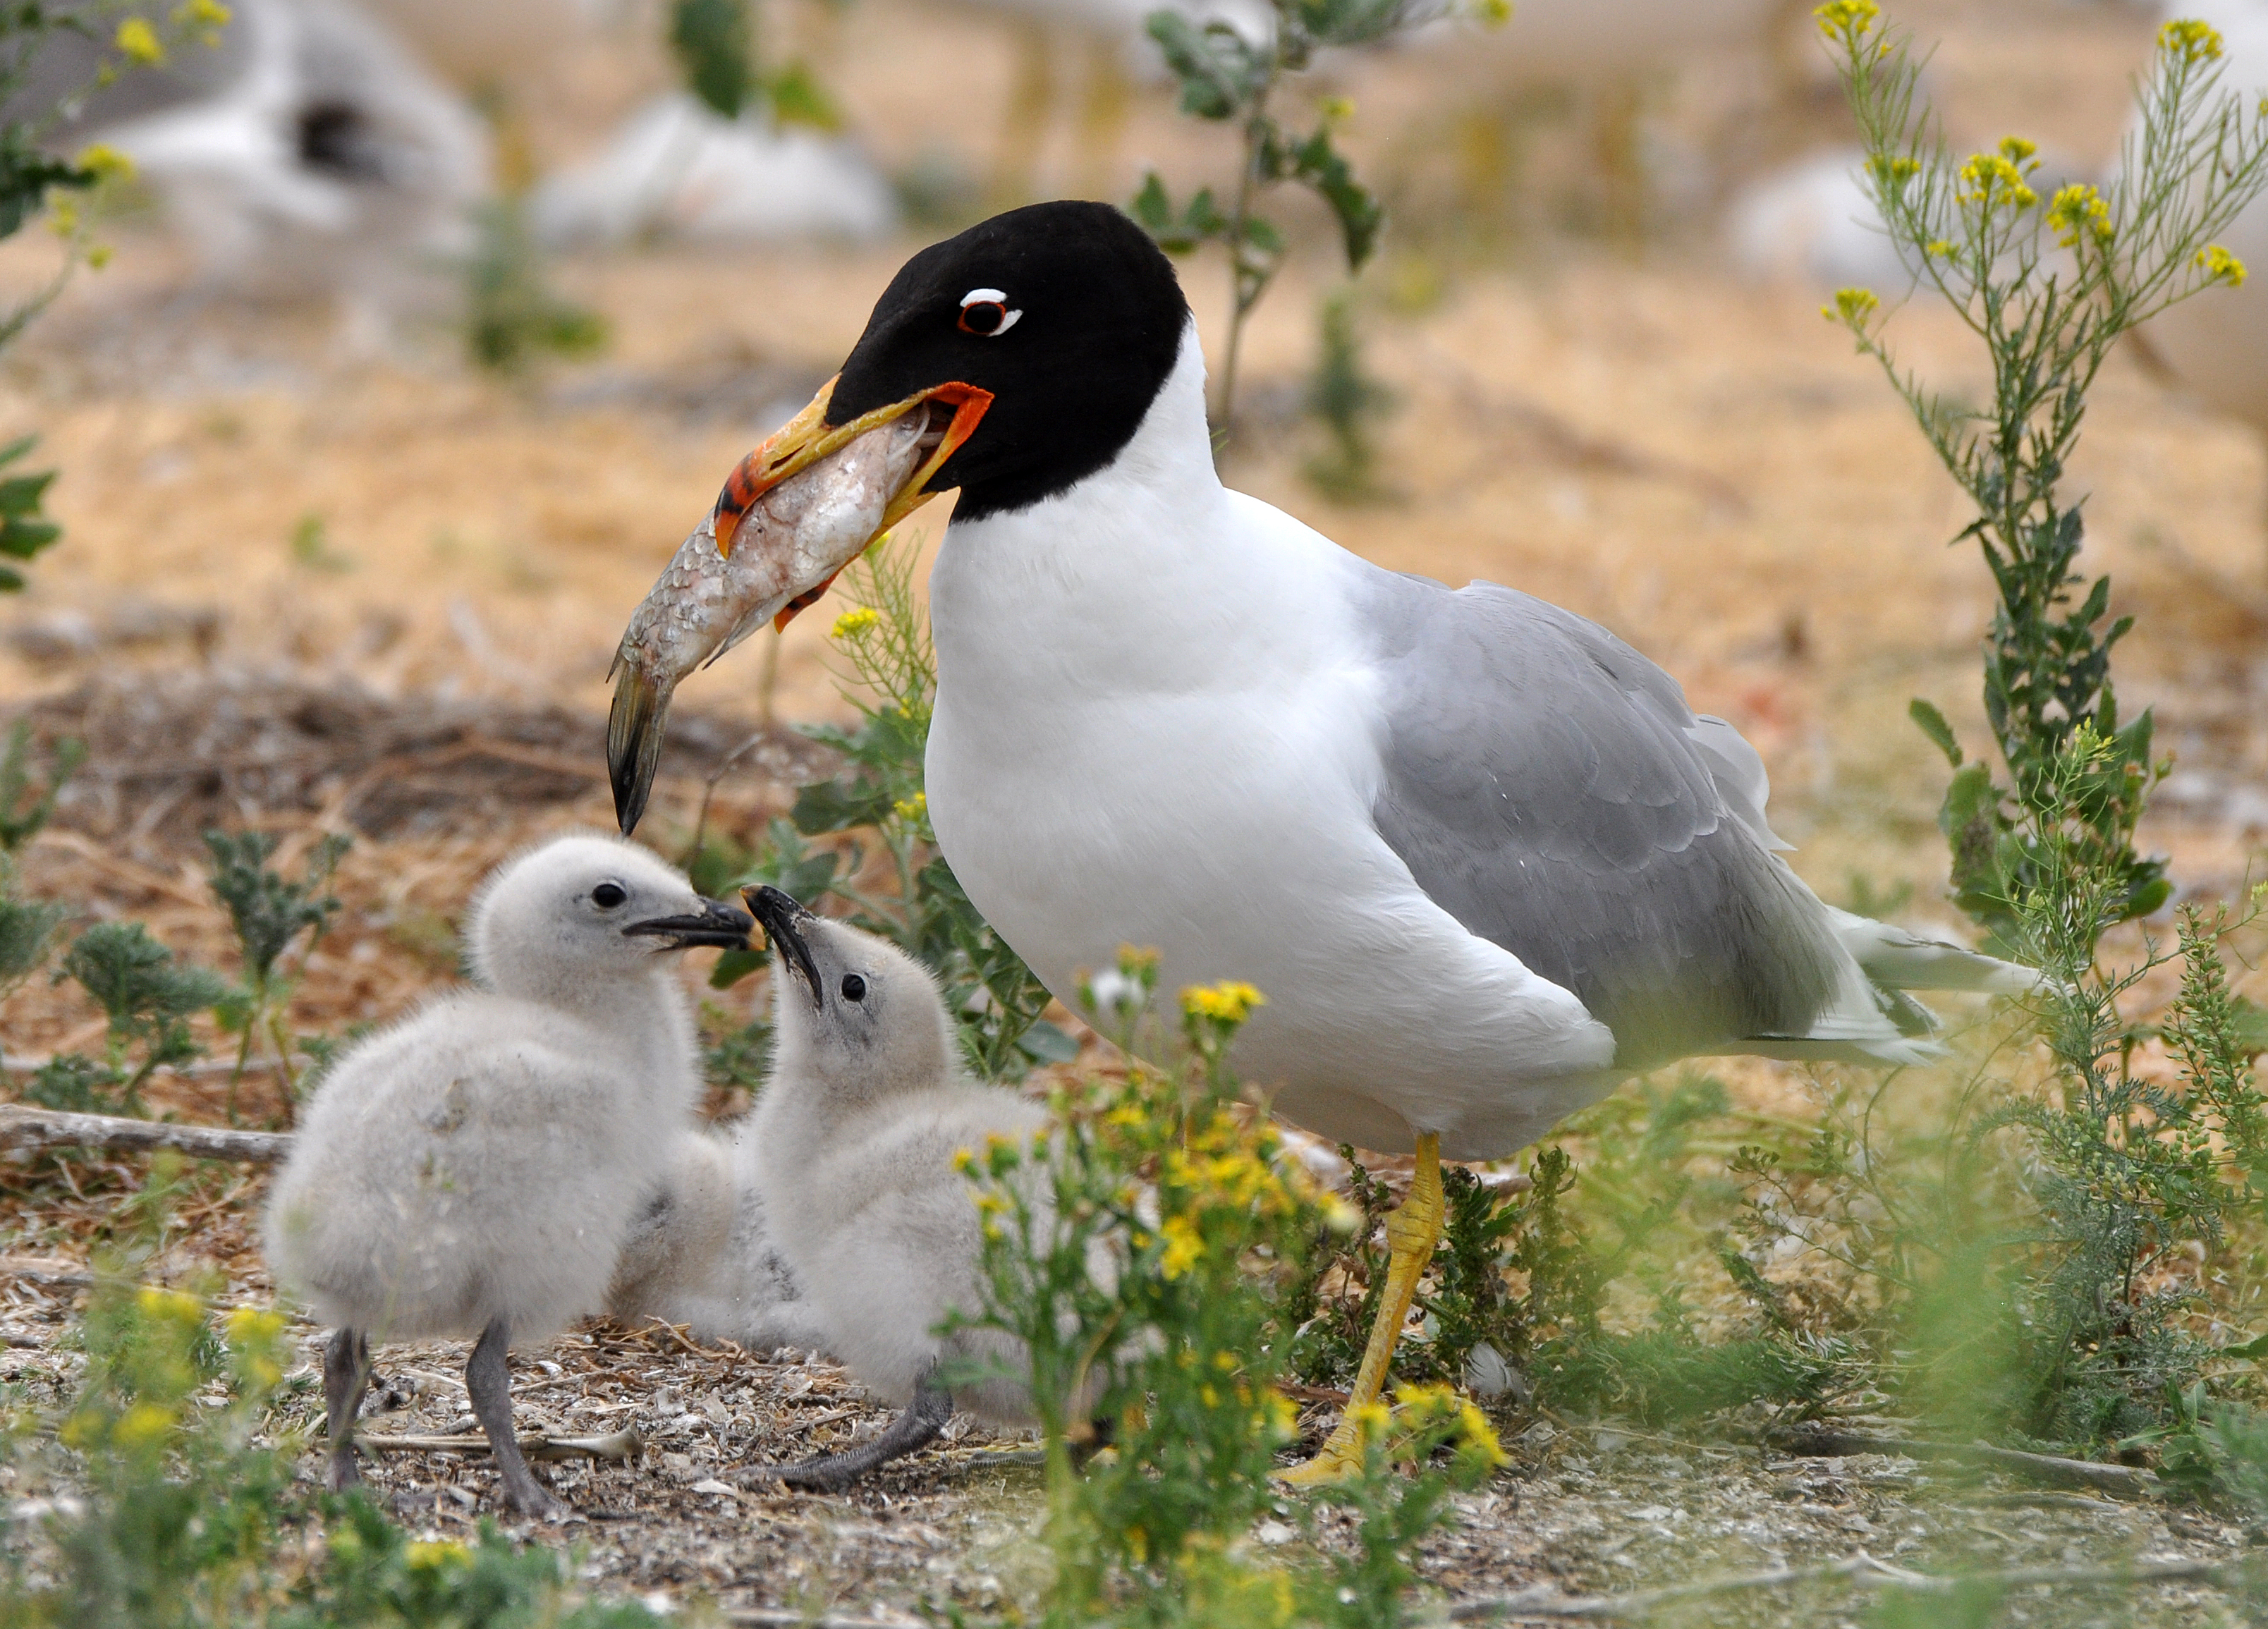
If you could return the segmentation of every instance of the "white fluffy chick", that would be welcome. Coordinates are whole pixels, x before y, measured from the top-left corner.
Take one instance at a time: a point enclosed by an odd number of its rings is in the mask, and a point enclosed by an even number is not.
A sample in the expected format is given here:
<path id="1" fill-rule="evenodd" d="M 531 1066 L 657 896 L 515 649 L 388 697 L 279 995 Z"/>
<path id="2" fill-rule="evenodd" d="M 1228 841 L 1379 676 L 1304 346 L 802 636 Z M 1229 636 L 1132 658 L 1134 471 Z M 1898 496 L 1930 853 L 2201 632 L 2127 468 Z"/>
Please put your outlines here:
<path id="1" fill-rule="evenodd" d="M 680 1132 L 666 1171 L 639 1213 L 622 1247 L 607 1298 L 607 1311 L 624 1323 L 652 1318 L 687 1327 L 699 1339 L 730 1339 L 750 1352 L 767 1353 L 785 1345 L 814 1352 L 825 1346 L 813 1314 L 770 1235 L 746 1118 L 714 1131 L 689 1127 Z"/>
<path id="2" fill-rule="evenodd" d="M 981 1230 L 973 1188 L 954 1162 L 959 1150 L 982 1148 L 991 1136 L 1025 1141 L 1046 1122 L 1045 1109 L 1009 1090 L 974 1084 L 959 1072 L 949 1020 L 930 975 L 892 946 L 846 925 L 814 916 L 781 891 L 765 887 L 743 893 L 775 947 L 776 1052 L 773 1070 L 749 1121 L 755 1163 L 777 1248 L 814 1310 L 827 1347 L 870 1389 L 906 1406 L 880 1436 L 850 1450 L 770 1472 L 792 1485 L 834 1490 L 933 1439 L 957 1405 L 1005 1423 L 1029 1421 L 1028 1389 L 1002 1378 L 947 1389 L 936 1375 L 941 1361 L 972 1359 L 1019 1369 L 1027 1362 L 1019 1345 L 990 1330 L 933 1331 L 949 1313 L 977 1311 Z"/>
<path id="3" fill-rule="evenodd" d="M 700 897 L 683 876 L 648 851 L 612 837 L 574 835 L 511 859 L 486 883 L 470 910 L 469 955 L 479 988 L 448 993 L 344 1055 L 320 1086 L 272 1194 L 264 1227 L 268 1257 L 278 1279 L 337 1330 L 325 1353 L 333 1486 L 357 1480 L 351 1429 L 370 1370 L 367 1340 L 478 1337 L 465 1373 L 472 1407 L 489 1438 L 509 1502 L 527 1514 L 556 1518 L 565 1508 L 532 1478 L 512 1431 L 507 1351 L 512 1341 L 541 1338 L 601 1306 L 622 1245 L 677 1149 L 702 1085 L 691 1016 L 666 953 L 696 946 L 744 946 L 750 922 L 737 908 Z"/>

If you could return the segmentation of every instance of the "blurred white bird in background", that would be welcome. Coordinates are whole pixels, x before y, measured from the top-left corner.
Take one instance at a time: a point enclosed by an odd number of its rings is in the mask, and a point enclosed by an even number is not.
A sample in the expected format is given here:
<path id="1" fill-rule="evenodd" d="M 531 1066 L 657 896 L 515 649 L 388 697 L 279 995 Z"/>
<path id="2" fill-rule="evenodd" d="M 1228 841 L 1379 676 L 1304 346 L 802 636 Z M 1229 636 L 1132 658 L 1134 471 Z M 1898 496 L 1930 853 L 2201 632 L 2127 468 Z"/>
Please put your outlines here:
<path id="1" fill-rule="evenodd" d="M 390 302 L 441 257 L 467 247 L 467 211 L 487 188 L 489 147 L 479 120 L 379 26 L 338 0 L 240 0 L 213 45 L 185 44 L 161 67 L 131 74 L 90 99 L 56 139 L 74 147 L 95 136 L 129 157 L 193 247 L 202 279 L 232 292 L 295 296 L 335 291 L 350 301 Z M 106 51 L 92 41 L 64 36 L 68 48 L 43 53 L 19 96 L 26 100 L 92 78 Z"/>
<path id="2" fill-rule="evenodd" d="M 648 102 L 595 156 L 543 178 L 529 198 L 530 221 L 548 244 L 622 243 L 658 235 L 709 243 L 768 243 L 813 238 L 865 242 L 887 235 L 896 225 L 897 205 L 889 182 L 855 144 L 841 136 L 774 122 L 758 107 L 726 120 L 689 93 L 674 92 Z"/>

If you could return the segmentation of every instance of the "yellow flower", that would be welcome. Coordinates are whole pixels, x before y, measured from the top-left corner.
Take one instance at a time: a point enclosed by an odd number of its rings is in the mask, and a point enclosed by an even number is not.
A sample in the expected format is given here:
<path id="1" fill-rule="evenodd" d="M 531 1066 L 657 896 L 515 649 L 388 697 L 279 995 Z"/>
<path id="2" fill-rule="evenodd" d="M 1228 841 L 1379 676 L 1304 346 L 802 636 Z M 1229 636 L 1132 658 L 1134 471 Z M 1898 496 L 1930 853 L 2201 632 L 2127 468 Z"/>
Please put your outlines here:
<path id="1" fill-rule="evenodd" d="M 1880 9 L 1874 0 L 1830 0 L 1815 9 L 1813 13 L 1823 34 L 1831 40 L 1845 36 L 1854 39 L 1864 35 L 1879 18 Z"/>
<path id="2" fill-rule="evenodd" d="M 1194 1223 L 1185 1215 L 1176 1215 L 1166 1219 L 1160 1230 L 1165 1241 L 1165 1249 L 1160 1258 L 1160 1272 L 1168 1280 L 1174 1279 L 1189 1271 L 1204 1254 L 1204 1243 Z"/>
<path id="3" fill-rule="evenodd" d="M 137 1308 L 146 1316 L 169 1318 L 186 1323 L 197 1323 L 203 1316 L 204 1305 L 200 1298 L 184 1292 L 146 1286 L 139 1291 L 136 1297 Z"/>
<path id="4" fill-rule="evenodd" d="M 1999 153 L 2013 164 L 2021 167 L 2037 152 L 2037 144 L 2025 138 L 2011 135 L 2003 138 L 1999 145 Z M 2037 168 L 2036 163 L 2029 167 Z"/>
<path id="5" fill-rule="evenodd" d="M 952 1161 L 954 1170 L 965 1176 L 973 1175 L 976 1168 L 976 1159 L 972 1150 L 965 1147 L 955 1150 Z"/>
<path id="6" fill-rule="evenodd" d="M 2188 64 L 2217 60 L 2222 55 L 2223 43 L 2220 34 L 2206 23 L 2197 20 L 2173 20 L 2163 25 L 2158 33 L 2159 48 L 2177 55 Z"/>
<path id="7" fill-rule="evenodd" d="M 917 792 L 910 798 L 895 801 L 893 806 L 893 814 L 899 821 L 911 822 L 926 814 L 925 792 Z"/>
<path id="8" fill-rule="evenodd" d="M 152 1402 L 144 1401 L 135 1404 L 112 1426 L 111 1436 L 114 1444 L 130 1450 L 143 1448 L 163 1441 L 174 1426 L 175 1416 L 172 1411 Z"/>
<path id="9" fill-rule="evenodd" d="M 79 228 L 81 217 L 77 203 L 71 198 L 63 197 L 55 199 L 49 210 L 50 228 L 57 237 L 66 239 L 73 237 Z"/>
<path id="10" fill-rule="evenodd" d="M 145 65 L 161 64 L 166 55 L 165 48 L 149 22 L 144 18 L 136 17 L 128 18 L 120 24 L 114 36 L 114 42 L 117 48 L 133 62 Z"/>
<path id="11" fill-rule="evenodd" d="M 1343 122 L 1351 118 L 1355 111 L 1355 105 L 1351 99 L 1342 96 L 1325 96 L 1318 100 L 1317 107 L 1322 118 L 1328 122 Z"/>
<path id="12" fill-rule="evenodd" d="M 95 244 L 89 247 L 85 253 L 86 262 L 91 269 L 100 271 L 108 264 L 113 255 L 113 251 L 107 244 Z"/>
<path id="13" fill-rule="evenodd" d="M 880 624 L 880 619 L 879 613 L 868 607 L 858 607 L 839 615 L 831 630 L 831 637 L 839 641 L 853 639 L 864 636 Z"/>
<path id="14" fill-rule="evenodd" d="M 1949 257 L 1955 252 L 1955 246 L 1948 240 L 1938 239 L 1930 241 L 1924 246 L 1926 254 L 1936 257 Z"/>
<path id="15" fill-rule="evenodd" d="M 2083 232 L 2101 246 L 2110 244 L 2114 235 L 2108 203 L 2091 184 L 2073 183 L 2060 188 L 2051 200 L 2045 218 L 2060 245 L 2075 248 Z"/>
<path id="16" fill-rule="evenodd" d="M 1860 327 L 1879 306 L 1879 300 L 1872 291 L 1862 288 L 1846 288 L 1837 291 L 1833 306 L 1822 307 L 1822 315 L 1831 321 L 1838 321 L 1853 327 Z"/>
<path id="17" fill-rule="evenodd" d="M 2205 271 L 2207 283 L 2222 283 L 2232 288 L 2242 286 L 2248 275 L 2247 269 L 2241 259 L 2220 245 L 2211 245 L 2197 253 L 2193 263 Z"/>
<path id="18" fill-rule="evenodd" d="M 1515 12 L 1513 0 L 1473 0 L 1472 15 L 1486 26 L 1494 27 L 1500 26 L 1509 21 Z"/>
<path id="19" fill-rule="evenodd" d="M 1460 1404 L 1459 1417 L 1460 1433 L 1467 1448 L 1482 1455 L 1491 1465 L 1499 1467 L 1509 1463 L 1509 1457 L 1503 1449 L 1491 1425 L 1476 1405 L 1469 1401 Z"/>
<path id="20" fill-rule="evenodd" d="M 2026 183 L 2024 173 L 2004 153 L 1974 154 L 1960 167 L 1959 178 L 1967 189 L 1956 195 L 1960 202 L 1974 205 L 1988 213 L 2002 207 L 2029 208 L 2037 203 L 2037 194 Z"/>
<path id="21" fill-rule="evenodd" d="M 186 0 L 172 12 L 173 21 L 185 26 L 199 25 L 210 28 L 225 26 L 232 18 L 232 8 L 217 0 Z"/>
<path id="22" fill-rule="evenodd" d="M 99 143 L 87 146 L 77 155 L 74 164 L 81 170 L 92 173 L 98 180 L 107 180 L 114 177 L 122 180 L 131 179 L 135 173 L 135 166 L 131 157 L 107 144 Z"/>
<path id="23" fill-rule="evenodd" d="M 1250 984 L 1237 981 L 1226 981 L 1211 986 L 1187 986 L 1180 993 L 1184 1012 L 1190 1016 L 1237 1024 L 1243 1023 L 1254 1008 L 1264 1004 L 1266 998 Z"/>
<path id="24" fill-rule="evenodd" d="M 224 1323 L 225 1336 L 232 1343 L 243 1345 L 270 1341 L 281 1334 L 286 1326 L 284 1315 L 271 1309 L 240 1305 L 230 1312 Z"/>
<path id="25" fill-rule="evenodd" d="M 422 1570 L 438 1570 L 445 1566 L 468 1563 L 471 1559 L 471 1551 L 464 1544 L 447 1541 L 414 1541 L 406 1547 L 405 1562 L 409 1568 Z"/>

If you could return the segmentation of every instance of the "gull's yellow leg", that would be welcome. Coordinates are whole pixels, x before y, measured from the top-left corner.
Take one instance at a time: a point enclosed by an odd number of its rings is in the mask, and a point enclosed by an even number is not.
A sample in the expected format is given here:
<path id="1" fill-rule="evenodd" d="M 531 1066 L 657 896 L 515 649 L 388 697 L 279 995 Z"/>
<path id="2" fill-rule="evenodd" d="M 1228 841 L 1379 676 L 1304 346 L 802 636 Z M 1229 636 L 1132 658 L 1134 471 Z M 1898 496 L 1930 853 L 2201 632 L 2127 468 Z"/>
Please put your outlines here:
<path id="1" fill-rule="evenodd" d="M 1306 1486 L 1340 1479 L 1352 1474 L 1362 1463 L 1355 1412 L 1376 1402 L 1382 1393 L 1395 1351 L 1421 1277 L 1430 1263 L 1443 1227 L 1444 1202 L 1440 1168 L 1439 1134 L 1428 1133 L 1418 1139 L 1416 1173 L 1406 1201 L 1385 1219 L 1389 1253 L 1386 1286 L 1344 1415 L 1321 1450 L 1307 1463 L 1280 1474 L 1280 1480 Z"/>

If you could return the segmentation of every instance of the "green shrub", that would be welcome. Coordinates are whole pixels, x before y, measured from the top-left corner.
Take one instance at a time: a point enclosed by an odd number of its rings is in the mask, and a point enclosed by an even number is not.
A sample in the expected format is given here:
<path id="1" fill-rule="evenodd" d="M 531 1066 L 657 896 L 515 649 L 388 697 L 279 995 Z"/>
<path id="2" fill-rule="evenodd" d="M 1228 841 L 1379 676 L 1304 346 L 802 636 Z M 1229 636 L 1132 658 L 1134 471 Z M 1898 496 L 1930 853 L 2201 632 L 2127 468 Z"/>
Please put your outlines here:
<path id="1" fill-rule="evenodd" d="M 1132 1059 L 1123 1077 L 1057 1092 L 1057 1124 L 1027 1151 L 1004 1140 L 964 1156 L 985 1219 L 983 1310 L 961 1323 L 1013 1335 L 1031 1353 L 1030 1380 L 1048 1456 L 1046 1537 L 1056 1565 L 1045 1620 L 1058 1625 L 1219 1623 L 1390 1625 L 1403 1622 L 1409 1547 L 1442 1521 L 1448 1486 L 1484 1478 L 1502 1459 L 1485 1421 L 1442 1389 L 1404 1392 L 1402 1414 L 1366 1419 L 1365 1472 L 1295 1511 L 1271 1478 L 1277 1453 L 1291 1444 L 1295 1411 L 1277 1389 L 1293 1351 L 1284 1288 L 1329 1214 L 1264 1121 L 1240 1105 L 1226 1050 L 1259 995 L 1245 985 L 1184 990 L 1181 1043 L 1170 1065 Z M 1356 1515 L 1357 1554 L 1318 1565 L 1262 1566 L 1241 1554 L 1239 1541 L 1267 1513 L 1312 1515 L 1337 1505 Z M 1156 956 L 1129 949 L 1104 980 L 1098 1021 L 1116 1022 L 1130 1054 L 1152 996 Z M 1449 1469 L 1403 1478 L 1394 1469 L 1454 1445 Z M 1076 1456 L 1106 1441 L 1081 1471 Z"/>

